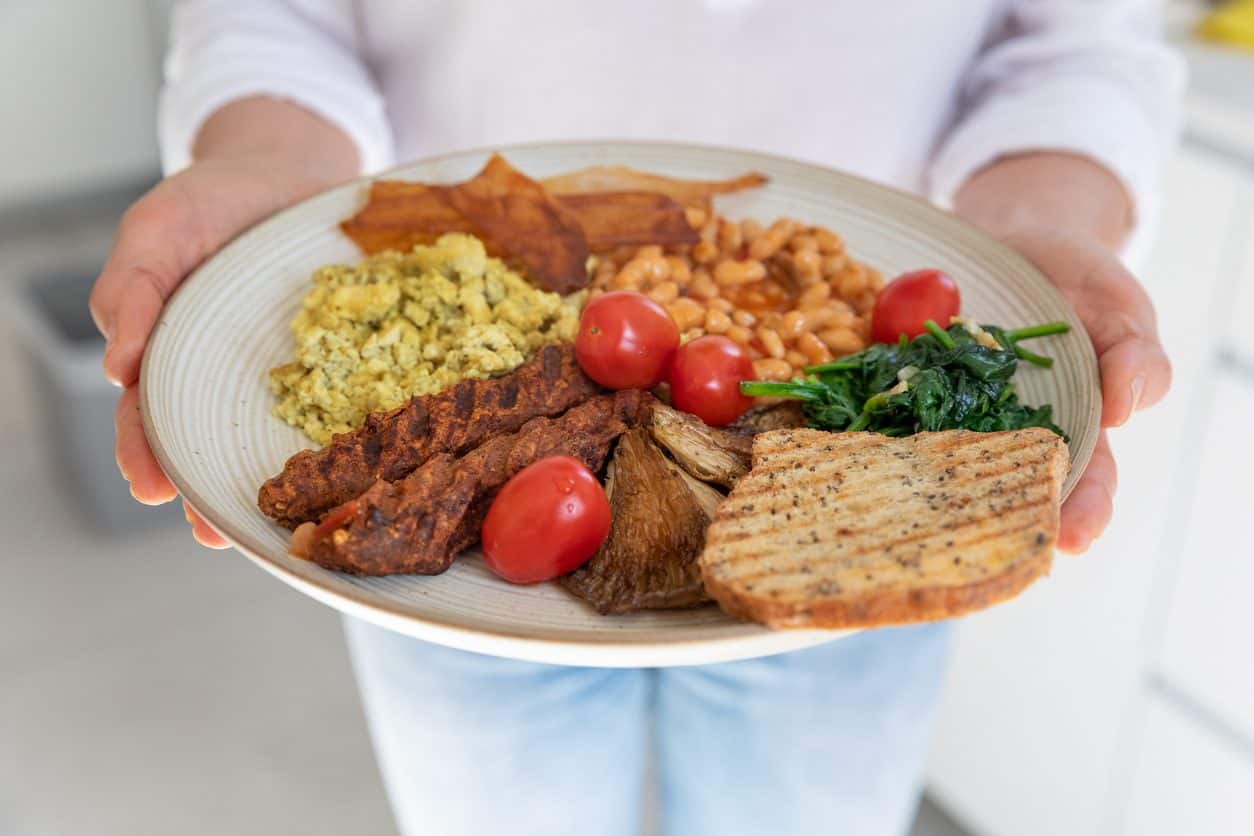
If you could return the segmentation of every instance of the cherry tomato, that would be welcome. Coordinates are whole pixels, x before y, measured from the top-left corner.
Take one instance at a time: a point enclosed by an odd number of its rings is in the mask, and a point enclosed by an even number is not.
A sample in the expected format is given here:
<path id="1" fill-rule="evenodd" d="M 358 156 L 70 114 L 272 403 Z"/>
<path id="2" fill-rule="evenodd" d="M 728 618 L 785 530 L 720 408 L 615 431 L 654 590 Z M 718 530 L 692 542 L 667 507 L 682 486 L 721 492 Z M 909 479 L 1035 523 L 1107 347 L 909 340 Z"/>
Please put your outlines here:
<path id="1" fill-rule="evenodd" d="M 598 480 L 581 461 L 569 456 L 552 456 L 537 461 L 519 471 L 502 487 L 489 509 L 481 530 L 482 548 L 488 567 L 499 576 L 512 583 L 527 584 L 548 580 L 577 569 L 595 553 L 610 531 L 611 512 L 608 500 Z"/>
<path id="2" fill-rule="evenodd" d="M 680 335 L 677 325 L 664 308 L 644 295 L 630 292 L 610 292 L 593 299 L 584 307 L 575 344 L 576 358 L 583 369 L 593 380 L 611 389 L 652 388 L 663 380 L 672 357 L 679 345 Z"/>
<path id="3" fill-rule="evenodd" d="M 741 416 L 754 402 L 740 393 L 739 382 L 755 378 L 751 359 L 743 347 L 727 337 L 710 335 L 697 338 L 683 345 L 676 353 L 671 365 L 669 376 L 672 403 L 677 409 L 694 414 L 711 426 L 722 426 Z"/>
<path id="4" fill-rule="evenodd" d="M 960 295 L 956 282 L 943 272 L 931 268 L 902 274 L 887 284 L 877 298 L 872 312 L 871 337 L 874 342 L 895 343 L 903 333 L 912 338 L 926 331 L 924 323 L 931 318 L 944 328 L 949 326 L 951 317 L 960 313 Z"/>

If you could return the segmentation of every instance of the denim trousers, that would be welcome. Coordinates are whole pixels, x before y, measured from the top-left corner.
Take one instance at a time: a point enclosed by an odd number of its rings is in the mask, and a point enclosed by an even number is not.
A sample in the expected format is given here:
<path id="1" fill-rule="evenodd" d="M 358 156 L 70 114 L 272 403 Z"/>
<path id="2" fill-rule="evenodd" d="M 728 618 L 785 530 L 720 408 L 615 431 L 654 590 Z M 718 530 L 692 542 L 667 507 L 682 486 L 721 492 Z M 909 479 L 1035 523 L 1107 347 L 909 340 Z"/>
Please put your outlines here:
<path id="1" fill-rule="evenodd" d="M 931 718 L 942 684 L 949 630 L 945 624 L 868 631 L 809 649 L 757 659 L 692 667 L 625 669 L 556 666 L 498 658 L 445 648 L 346 618 L 346 631 L 374 748 L 398 825 L 404 836 L 531 835 L 638 836 L 642 826 L 646 775 L 654 775 L 658 833 L 662 836 L 837 834 L 855 836 L 901 836 L 908 830 L 920 792 Z"/>

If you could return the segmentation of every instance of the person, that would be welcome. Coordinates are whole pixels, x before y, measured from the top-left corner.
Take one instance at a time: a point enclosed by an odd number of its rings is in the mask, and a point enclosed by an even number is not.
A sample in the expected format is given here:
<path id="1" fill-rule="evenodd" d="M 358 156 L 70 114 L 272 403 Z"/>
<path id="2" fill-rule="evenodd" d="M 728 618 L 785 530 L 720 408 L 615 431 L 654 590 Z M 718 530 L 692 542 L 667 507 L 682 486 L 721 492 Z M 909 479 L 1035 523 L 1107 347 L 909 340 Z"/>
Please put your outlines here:
<path id="1" fill-rule="evenodd" d="M 1016 248 L 1058 286 L 1084 322 L 1100 362 L 1104 428 L 1119 426 L 1166 394 L 1171 376 L 1148 297 L 1120 260 L 1121 249 L 1143 241 L 1159 168 L 1172 143 L 1182 80 L 1179 62 L 1158 40 L 1158 5 L 1150 0 L 966 0 L 877 4 L 837 0 L 647 0 L 405 3 L 400 0 L 202 0 L 175 9 L 159 125 L 166 178 L 126 213 L 92 298 L 93 315 L 107 339 L 104 372 L 123 389 L 117 413 L 117 460 L 137 500 L 155 505 L 176 497 L 144 439 L 135 396 L 141 356 L 161 306 L 193 268 L 238 233 L 283 207 L 361 173 L 441 151 L 551 138 L 640 137 L 743 146 L 823 163 L 926 195 Z M 464 654 L 349 621 L 346 628 L 371 732 L 398 824 L 406 834 L 636 833 L 647 762 L 656 769 L 662 834 L 903 833 L 918 797 L 930 714 L 942 681 L 946 628 L 937 625 L 870 632 L 805 651 L 736 663 L 658 670 L 564 668 Z M 1063 508 L 1059 549 L 1082 553 L 1110 520 L 1117 471 L 1104 434 L 1083 477 Z M 193 536 L 211 548 L 227 544 L 187 505 Z"/>

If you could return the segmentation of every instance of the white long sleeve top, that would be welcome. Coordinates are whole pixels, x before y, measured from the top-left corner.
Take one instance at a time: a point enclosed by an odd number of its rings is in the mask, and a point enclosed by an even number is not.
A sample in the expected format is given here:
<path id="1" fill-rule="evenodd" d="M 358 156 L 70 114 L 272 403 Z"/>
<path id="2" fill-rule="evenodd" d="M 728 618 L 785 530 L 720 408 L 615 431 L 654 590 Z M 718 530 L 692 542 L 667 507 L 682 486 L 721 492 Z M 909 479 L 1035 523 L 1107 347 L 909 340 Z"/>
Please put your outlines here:
<path id="1" fill-rule="evenodd" d="M 246 95 L 274 95 L 296 101 L 341 127 L 356 142 L 364 172 L 443 151 L 540 139 L 641 138 L 686 140 L 769 151 L 837 167 L 945 202 L 975 170 L 1003 155 L 1044 148 L 1088 155 L 1117 174 L 1143 217 L 1152 213 L 1158 169 L 1175 136 L 1182 64 L 1159 40 L 1160 4 L 1148 0 L 788 0 L 189 0 L 175 9 L 160 118 L 163 161 L 168 172 L 186 165 L 197 128 L 215 109 Z"/>

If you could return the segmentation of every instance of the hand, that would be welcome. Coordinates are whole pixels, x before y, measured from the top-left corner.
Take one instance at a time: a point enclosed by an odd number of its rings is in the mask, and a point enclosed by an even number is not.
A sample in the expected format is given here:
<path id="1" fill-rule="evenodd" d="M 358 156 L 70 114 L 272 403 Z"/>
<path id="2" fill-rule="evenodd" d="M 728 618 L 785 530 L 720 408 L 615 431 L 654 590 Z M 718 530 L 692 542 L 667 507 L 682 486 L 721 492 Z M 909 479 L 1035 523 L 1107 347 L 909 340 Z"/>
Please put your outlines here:
<path id="1" fill-rule="evenodd" d="M 201 161 L 158 184 L 126 212 L 118 228 L 113 250 L 92 292 L 90 307 L 94 319 L 107 341 L 103 367 L 107 377 L 123 389 L 115 419 L 117 463 L 135 498 L 145 504 L 162 504 L 176 498 L 176 490 L 155 459 L 143 431 L 139 413 L 137 385 L 142 355 L 155 321 L 168 297 L 198 264 L 246 228 L 277 210 L 307 190 L 273 161 L 258 157 Z M 229 545 L 185 502 L 185 514 L 198 541 L 214 549 Z"/>
<path id="2" fill-rule="evenodd" d="M 1019 231 L 1004 236 L 1004 240 L 1031 261 L 1055 284 L 1072 305 L 1089 334 L 1099 361 L 1103 404 L 1101 421 L 1103 428 L 1117 427 L 1127 422 L 1135 411 L 1154 405 L 1166 395 L 1171 381 L 1171 366 L 1157 335 L 1155 311 L 1146 292 L 1103 241 L 1081 233 L 1053 230 Z M 1084 552 L 1110 521 L 1117 480 L 1115 462 L 1103 430 L 1088 467 L 1063 507 L 1058 549 L 1073 553 Z"/>

